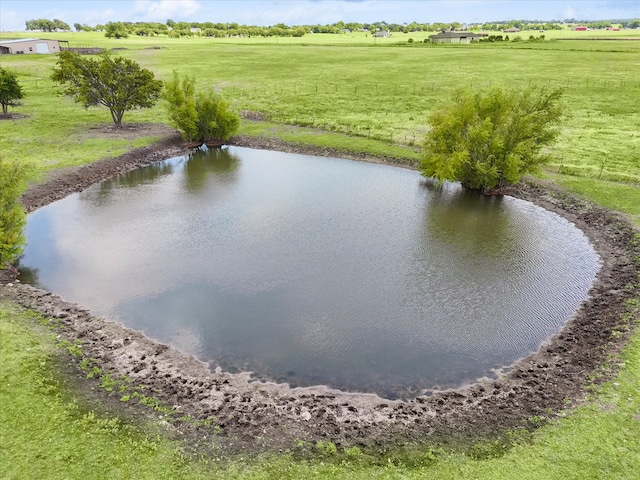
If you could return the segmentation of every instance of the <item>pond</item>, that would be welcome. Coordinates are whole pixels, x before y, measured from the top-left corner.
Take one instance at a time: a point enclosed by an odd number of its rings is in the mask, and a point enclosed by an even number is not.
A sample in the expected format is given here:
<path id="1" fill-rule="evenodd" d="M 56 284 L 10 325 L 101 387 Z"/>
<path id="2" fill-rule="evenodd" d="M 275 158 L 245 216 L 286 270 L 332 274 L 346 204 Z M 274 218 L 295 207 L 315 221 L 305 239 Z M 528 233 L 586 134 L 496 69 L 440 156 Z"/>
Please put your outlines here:
<path id="1" fill-rule="evenodd" d="M 493 377 L 503 367 L 531 352 L 566 323 L 585 298 L 599 268 L 599 258 L 584 234 L 568 221 L 533 204 L 510 197 L 484 197 L 449 183 L 435 189 L 415 171 L 384 165 L 234 147 L 199 151 L 121 175 L 30 213 L 26 230 L 28 244 L 19 264 L 25 280 L 205 361 L 232 372 L 251 371 L 257 379 L 286 382 L 294 386 L 326 385 L 345 390 L 377 393 L 388 398 L 408 398 L 435 389 L 456 387 L 486 376 Z"/>

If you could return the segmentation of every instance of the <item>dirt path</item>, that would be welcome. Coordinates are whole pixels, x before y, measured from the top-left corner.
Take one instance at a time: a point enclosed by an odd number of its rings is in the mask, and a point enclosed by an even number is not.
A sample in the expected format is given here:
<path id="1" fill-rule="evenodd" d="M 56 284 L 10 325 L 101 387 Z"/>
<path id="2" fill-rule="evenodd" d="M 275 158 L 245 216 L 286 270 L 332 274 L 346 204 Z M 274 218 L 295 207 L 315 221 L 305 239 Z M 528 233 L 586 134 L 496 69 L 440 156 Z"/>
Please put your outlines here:
<path id="1" fill-rule="evenodd" d="M 640 245 L 633 245 L 634 230 L 622 216 L 579 200 L 550 185 L 530 181 L 514 187 L 510 194 L 558 213 L 577 225 L 590 239 L 601 257 L 603 265 L 590 292 L 590 297 L 559 334 L 549 339 L 535 354 L 516 362 L 503 378 L 405 401 L 391 401 L 372 395 L 335 391 L 322 387 L 290 389 L 287 385 L 252 381 L 249 375 L 210 371 L 206 365 L 166 345 L 159 344 L 132 330 L 93 315 L 82 307 L 65 302 L 54 295 L 8 279 L 0 280 L 0 299 L 7 299 L 42 313 L 63 337 L 80 345 L 83 355 L 72 359 L 77 368 L 83 359 L 95 359 L 92 364 L 115 379 L 123 375 L 131 380 L 124 393 L 143 392 L 122 403 L 122 393 L 102 392 L 99 401 L 124 413 L 140 416 L 159 413 L 169 420 L 175 434 L 184 437 L 193 445 L 214 444 L 219 451 L 278 451 L 291 449 L 297 440 L 313 441 L 328 440 L 342 446 L 355 445 L 381 448 L 402 442 L 467 441 L 503 433 L 509 429 L 543 424 L 544 420 L 582 401 L 593 373 L 624 345 L 634 329 L 631 319 L 622 320 L 627 300 L 638 295 Z M 170 136 L 150 147 L 141 148 L 116 158 L 102 160 L 83 167 L 57 172 L 42 184 L 31 186 L 22 198 L 25 208 L 30 211 L 116 174 L 186 152 L 178 136 Z M 336 156 L 337 152 L 314 148 L 295 146 L 273 139 L 259 140 L 237 137 L 231 140 L 236 145 Z M 167 407 L 156 411 L 138 404 L 142 394 Z M 78 376 L 86 379 L 86 373 L 75 367 Z M 601 381 L 614 372 L 608 371 L 595 381 Z M 96 380 L 80 380 L 81 386 Z"/>

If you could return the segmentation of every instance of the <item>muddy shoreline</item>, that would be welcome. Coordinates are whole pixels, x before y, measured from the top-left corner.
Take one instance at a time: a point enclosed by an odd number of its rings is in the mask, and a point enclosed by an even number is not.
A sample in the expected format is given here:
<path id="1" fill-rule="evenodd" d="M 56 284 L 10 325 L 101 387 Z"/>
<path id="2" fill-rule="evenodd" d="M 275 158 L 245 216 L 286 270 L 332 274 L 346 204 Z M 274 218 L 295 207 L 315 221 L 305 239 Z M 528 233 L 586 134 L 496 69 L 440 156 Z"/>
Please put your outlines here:
<path id="1" fill-rule="evenodd" d="M 356 445 L 381 449 L 402 443 L 465 442 L 500 435 L 513 428 L 532 428 L 582 402 L 586 395 L 585 386 L 603 381 L 615 372 L 601 369 L 610 356 L 616 354 L 635 330 L 632 318 L 623 319 L 627 300 L 637 295 L 640 247 L 632 242 L 636 230 L 620 215 L 575 198 L 552 185 L 531 181 L 514 186 L 508 194 L 534 203 L 563 216 L 580 228 L 589 238 L 602 259 L 602 266 L 585 302 L 559 334 L 548 339 L 536 353 L 516 362 L 505 376 L 497 380 L 486 380 L 460 389 L 437 392 L 408 401 L 392 401 L 368 394 L 342 392 L 320 387 L 290 389 L 288 385 L 252 381 L 249 375 L 212 371 L 204 363 L 113 322 L 94 316 L 82 306 L 69 303 L 50 293 L 0 276 L 0 298 L 40 312 L 63 339 L 79 344 L 83 355 L 71 357 L 77 377 L 87 378 L 80 366 L 83 360 L 94 359 L 93 364 L 113 378 L 127 377 L 127 392 L 141 391 L 164 407 L 155 410 L 134 400 L 121 402 L 122 393 L 99 391 L 100 401 L 137 418 L 151 415 L 165 418 L 173 432 L 193 446 L 213 445 L 221 452 L 291 450 L 297 441 L 330 440 L 340 446 Z M 46 181 L 30 187 L 21 200 L 29 212 L 114 175 L 188 152 L 177 135 L 170 135 L 150 147 L 139 148 L 116 158 L 100 160 L 90 165 L 54 172 Z M 293 152 L 344 157 L 414 167 L 401 159 L 375 159 L 324 149 L 296 146 L 273 139 L 232 138 L 233 145 Z M 79 383 L 96 385 L 96 379 Z"/>

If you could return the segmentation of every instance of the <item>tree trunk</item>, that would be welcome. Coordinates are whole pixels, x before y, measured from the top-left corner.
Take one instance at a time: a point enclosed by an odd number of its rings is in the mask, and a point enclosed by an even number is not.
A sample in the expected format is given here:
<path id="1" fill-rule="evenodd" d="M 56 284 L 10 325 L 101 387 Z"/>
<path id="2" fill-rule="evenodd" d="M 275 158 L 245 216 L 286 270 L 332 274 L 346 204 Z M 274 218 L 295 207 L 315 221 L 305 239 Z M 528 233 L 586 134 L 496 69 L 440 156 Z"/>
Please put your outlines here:
<path id="1" fill-rule="evenodd" d="M 122 118 L 124 114 L 124 111 L 118 111 L 112 110 L 110 111 L 115 127 L 118 129 L 122 127 Z"/>

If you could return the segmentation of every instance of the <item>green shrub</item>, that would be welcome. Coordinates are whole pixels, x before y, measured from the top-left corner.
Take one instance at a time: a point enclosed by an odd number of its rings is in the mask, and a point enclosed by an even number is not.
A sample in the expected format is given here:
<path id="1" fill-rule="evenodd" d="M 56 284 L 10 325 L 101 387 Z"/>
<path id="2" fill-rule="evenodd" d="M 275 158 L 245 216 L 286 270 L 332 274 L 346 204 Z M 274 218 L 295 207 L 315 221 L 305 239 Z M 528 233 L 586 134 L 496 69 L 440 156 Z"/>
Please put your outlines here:
<path id="1" fill-rule="evenodd" d="M 460 181 L 465 188 L 481 190 L 485 193 L 518 182 L 523 174 L 535 171 L 539 165 L 548 161 L 548 157 L 541 153 L 543 148 L 553 143 L 559 133 L 556 128 L 565 111 L 561 103 L 562 89 L 548 90 L 544 88 L 531 87 L 522 91 L 494 88 L 487 91 L 473 92 L 468 89 L 459 89 L 454 92 L 453 98 L 436 109 L 429 117 L 431 128 L 425 138 L 425 153 L 420 165 L 423 175 L 442 181 Z"/>
<path id="2" fill-rule="evenodd" d="M 171 124 L 180 131 L 185 141 L 192 141 L 205 142 L 209 140 L 227 140 L 239 129 L 239 116 L 229 109 L 229 104 L 220 96 L 211 91 L 207 92 L 195 92 L 195 77 L 185 77 L 181 80 L 174 70 L 173 80 L 166 83 L 163 97 L 167 102 L 167 109 Z"/>
<path id="3" fill-rule="evenodd" d="M 25 239 L 23 232 L 23 228 L 26 222 L 26 214 L 22 206 L 19 202 L 19 197 L 25 185 L 26 166 L 17 162 L 7 162 L 0 157 L 0 270 L 12 262 L 21 254 Z"/>

